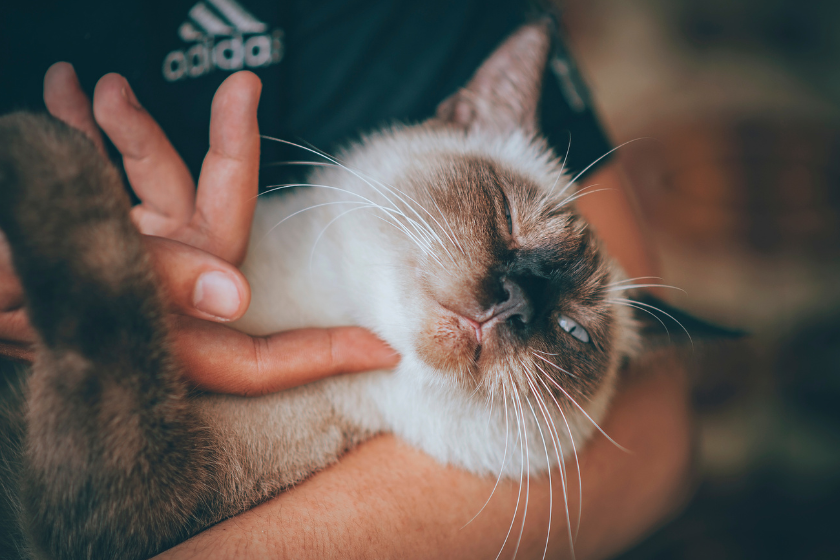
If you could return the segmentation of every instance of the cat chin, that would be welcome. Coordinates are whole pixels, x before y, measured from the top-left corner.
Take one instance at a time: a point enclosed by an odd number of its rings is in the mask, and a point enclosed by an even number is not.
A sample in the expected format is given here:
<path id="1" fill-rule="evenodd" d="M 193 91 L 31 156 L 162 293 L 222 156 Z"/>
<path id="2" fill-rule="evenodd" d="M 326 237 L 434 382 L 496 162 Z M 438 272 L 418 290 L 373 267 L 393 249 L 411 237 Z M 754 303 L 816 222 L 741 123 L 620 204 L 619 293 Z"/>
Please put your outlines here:
<path id="1" fill-rule="evenodd" d="M 415 338 L 415 350 L 418 356 L 430 367 L 440 372 L 441 375 L 454 376 L 475 375 L 477 369 L 475 359 L 479 346 L 475 326 L 468 320 L 434 302 L 426 302 L 424 311 L 419 317 L 419 323 Z"/>
<path id="2" fill-rule="evenodd" d="M 605 384 L 589 399 L 580 403 L 582 408 L 566 403 L 560 409 L 555 402 L 537 401 L 526 392 L 485 394 L 473 392 L 458 386 L 415 357 L 406 356 L 394 372 L 359 375 L 357 382 L 373 405 L 361 408 L 355 400 L 352 405 L 339 401 L 334 404 L 353 423 L 364 427 L 373 432 L 384 427 L 408 443 L 422 449 L 441 463 L 456 466 L 480 475 L 495 477 L 501 475 L 515 480 L 523 476 L 537 476 L 564 461 L 567 465 L 575 453 L 579 453 L 604 417 L 613 394 L 614 383 Z"/>

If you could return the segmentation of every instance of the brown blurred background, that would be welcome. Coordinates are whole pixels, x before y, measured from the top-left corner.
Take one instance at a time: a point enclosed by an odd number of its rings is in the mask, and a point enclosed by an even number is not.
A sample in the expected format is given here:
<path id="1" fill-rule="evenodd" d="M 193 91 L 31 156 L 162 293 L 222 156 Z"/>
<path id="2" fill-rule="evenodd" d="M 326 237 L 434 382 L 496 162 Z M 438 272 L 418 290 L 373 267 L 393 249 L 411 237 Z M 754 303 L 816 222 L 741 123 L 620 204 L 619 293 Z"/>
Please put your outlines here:
<path id="1" fill-rule="evenodd" d="M 618 151 L 635 188 L 661 257 L 664 282 L 687 290 L 673 293 L 672 301 L 702 316 L 751 331 L 749 339 L 697 352 L 689 358 L 699 423 L 699 485 L 686 511 L 623 557 L 629 559 L 792 558 L 840 558 L 840 356 L 840 1 L 828 0 L 567 0 L 563 4 L 570 42 L 615 143 L 641 138 Z"/>

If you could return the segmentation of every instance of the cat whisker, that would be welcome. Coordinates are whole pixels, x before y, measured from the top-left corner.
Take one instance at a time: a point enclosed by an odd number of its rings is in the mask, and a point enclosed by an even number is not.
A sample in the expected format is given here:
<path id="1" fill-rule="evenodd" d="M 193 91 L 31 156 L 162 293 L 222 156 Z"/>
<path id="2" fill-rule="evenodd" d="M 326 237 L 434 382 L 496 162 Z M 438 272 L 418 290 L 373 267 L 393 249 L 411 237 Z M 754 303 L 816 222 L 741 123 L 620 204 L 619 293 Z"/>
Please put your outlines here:
<path id="1" fill-rule="evenodd" d="M 524 529 L 527 518 L 527 514 L 530 494 L 530 455 L 528 446 L 527 423 L 522 405 L 521 397 L 518 391 L 514 395 L 519 404 L 519 408 L 522 419 L 524 446 L 525 444 L 525 462 L 526 484 L 526 490 L 523 514 L 523 519 L 521 523 L 520 531 L 514 551 L 513 559 L 515 560 L 524 533 Z"/>
<path id="2" fill-rule="evenodd" d="M 395 208 L 399 215 L 407 220 L 418 234 L 422 236 L 426 243 L 427 248 L 432 252 L 433 241 L 437 243 L 447 254 L 452 263 L 457 264 L 454 257 L 444 242 L 431 226 L 414 208 L 411 203 L 407 202 L 403 196 L 406 197 L 428 214 L 437 224 L 437 220 L 423 207 L 412 198 L 394 187 L 385 185 L 379 181 L 370 178 L 382 187 L 390 192 L 402 202 L 417 217 L 420 222 L 408 216 L 402 211 Z M 441 262 L 441 268 L 445 268 Z M 389 202 L 393 203 L 389 198 Z M 444 230 L 444 234 L 448 236 Z"/>
<path id="3" fill-rule="evenodd" d="M 595 428 L 615 446 L 626 453 L 633 453 L 616 442 L 604 431 L 578 403 L 569 395 L 569 393 L 544 371 L 540 370 L 547 379 L 565 395 L 574 406 L 578 408 L 583 415 L 592 423 Z"/>
<path id="4" fill-rule="evenodd" d="M 578 376 L 564 369 L 550 361 L 539 355 L 533 353 L 534 357 L 535 357 L 540 359 L 571 377 L 577 379 Z"/>
<path id="5" fill-rule="evenodd" d="M 425 229 L 419 225 L 417 221 L 409 217 L 405 216 L 406 215 L 400 211 L 399 217 L 403 217 L 413 229 L 419 237 L 420 235 L 427 248 L 431 251 L 433 251 L 433 242 L 435 241 Z M 394 216 L 395 219 L 398 219 L 398 216 Z"/>
<path id="6" fill-rule="evenodd" d="M 297 187 L 311 187 L 327 189 L 345 193 L 359 198 L 371 205 L 371 207 L 377 208 L 389 214 L 397 213 L 399 215 L 402 213 L 397 208 L 388 208 L 377 203 L 364 196 L 346 189 L 335 187 L 328 185 L 324 185 L 308 183 L 293 183 L 278 185 L 270 188 L 256 196 L 260 196 L 274 191 Z M 283 219 L 270 229 L 259 243 L 262 243 L 267 236 L 281 223 L 287 219 L 301 212 L 301 210 Z M 400 224 L 405 233 L 420 245 L 419 240 L 415 238 Z M 340 202 L 332 202 L 327 204 L 334 204 Z M 428 240 L 425 245 L 429 245 Z"/>
<path id="7" fill-rule="evenodd" d="M 569 140 L 567 146 L 567 150 L 565 155 L 562 161 L 560 170 L 554 183 L 547 196 L 543 201 L 543 203 L 549 198 L 550 198 L 557 184 L 562 176 L 565 169 L 565 166 L 568 160 L 572 138 L 571 137 L 571 130 L 569 133 Z M 565 190 L 558 194 L 561 195 Z"/>
<path id="8" fill-rule="evenodd" d="M 422 235 L 427 242 L 429 249 L 432 245 L 432 240 L 436 241 L 448 254 L 454 264 L 454 258 L 439 236 L 435 233 L 433 229 L 411 205 L 400 195 L 405 193 L 397 194 L 395 188 L 387 186 L 376 180 L 371 178 L 378 184 L 396 196 L 410 211 L 416 215 L 420 222 L 409 217 L 402 210 L 397 210 L 401 216 L 405 218 L 412 226 L 419 235 Z M 424 211 L 429 212 L 420 206 Z"/>
<path id="9" fill-rule="evenodd" d="M 328 185 L 315 184 L 309 183 L 288 183 L 286 184 L 272 185 L 266 186 L 266 190 L 254 196 L 254 198 L 268 194 L 275 191 L 298 187 L 307 187 L 320 188 L 342 192 L 361 199 L 368 203 L 381 206 L 364 196 L 358 193 L 345 189 Z"/>
<path id="10" fill-rule="evenodd" d="M 287 166 L 323 166 L 321 167 L 336 166 L 337 165 L 332 163 L 326 162 L 319 162 L 300 160 L 291 160 L 289 161 L 284 161 L 268 162 L 260 165 L 261 168 L 272 167 Z"/>
<path id="11" fill-rule="evenodd" d="M 455 264 L 454 256 L 451 254 L 441 238 L 436 234 L 430 224 L 428 224 L 414 208 L 402 198 L 403 196 L 407 198 L 423 211 L 434 221 L 447 237 L 449 236 L 441 225 L 433 215 L 421 204 L 403 191 L 391 185 L 386 185 L 377 180 L 370 178 L 384 188 L 386 188 L 396 196 L 400 198 L 423 223 L 428 231 L 433 234 L 443 249 L 449 253 L 450 258 Z M 451 237 L 450 241 L 454 243 Z"/>
<path id="12" fill-rule="evenodd" d="M 441 239 L 410 203 L 406 202 L 405 197 L 409 199 L 427 214 L 443 229 L 431 213 L 410 196 L 392 186 L 387 186 L 359 171 L 354 170 L 343 164 L 336 158 L 318 149 L 301 145 L 293 142 L 263 135 L 262 138 L 292 146 L 307 151 L 325 159 L 332 165 L 341 168 L 359 179 L 366 184 L 389 203 L 394 211 L 410 222 L 418 235 L 422 235 L 427 243 L 427 248 L 431 249 L 427 235 L 434 237 L 439 245 L 449 254 L 450 259 L 455 264 L 455 259 Z M 371 183 L 372 180 L 403 202 L 417 217 L 424 225 L 422 227 L 397 207 L 393 200 Z M 270 189 L 260 194 L 266 194 L 277 189 Z M 445 268 L 439 259 L 435 259 L 440 263 L 442 268 Z M 419 229 L 423 229 L 425 233 L 420 233 Z M 365 198 L 356 193 L 351 194 Z M 298 187 L 307 185 L 294 185 Z"/>
<path id="13" fill-rule="evenodd" d="M 548 475 L 549 487 L 549 516 L 546 540 L 544 551 L 542 558 L 544 560 L 547 554 L 548 547 L 551 531 L 551 518 L 553 510 L 553 487 L 549 469 Z M 550 467 L 550 459 L 543 431 L 533 406 L 526 396 L 526 402 L 528 403 L 534 419 L 543 444 L 547 466 Z M 530 379 L 527 379 L 527 370 L 525 370 L 528 384 L 532 393 L 537 400 L 538 398 Z M 547 429 L 548 427 L 548 419 L 546 418 Z M 564 498 L 565 496 L 565 484 L 564 486 Z M 523 521 L 523 530 L 524 528 L 524 519 Z"/>
<path id="14" fill-rule="evenodd" d="M 575 556 L 572 536 L 571 533 L 571 525 L 568 500 L 568 487 L 567 485 L 568 477 L 565 464 L 565 459 L 559 434 L 552 418 L 550 421 L 549 429 L 552 436 L 552 441 L 556 441 L 555 447 L 561 479 L 564 501 L 567 530 L 570 541 L 570 547 L 572 558 Z M 532 385 L 532 391 L 538 399 L 538 405 L 541 404 L 545 411 L 544 414 L 551 418 L 544 400 L 540 392 L 536 390 L 533 384 L 537 379 L 529 369 L 523 363 L 524 370 L 529 381 L 529 385 Z M 556 400 L 549 390 L 548 392 L 557 405 Z M 560 409 L 558 403 L 558 410 L 562 413 L 562 409 Z M 538 364 L 534 364 L 535 367 L 539 368 Z"/>
<path id="15" fill-rule="evenodd" d="M 526 364 L 520 359 L 521 364 L 531 391 L 544 418 L 555 452 L 561 477 L 561 484 L 565 506 L 567 527 L 570 527 L 570 518 L 568 508 L 568 497 L 565 468 L 565 464 L 563 456 L 562 447 L 556 427 L 542 395 L 538 390 L 534 382 L 536 378 L 532 374 Z M 548 543 L 550 537 L 552 510 L 553 512 L 553 501 L 552 484 L 550 470 L 550 462 L 547 455 L 549 481 L 550 491 L 550 500 L 548 534 L 543 559 L 547 553 Z M 574 550 L 572 547 L 572 558 L 574 558 Z M 537 418 L 537 423 L 539 427 L 539 421 Z"/>
<path id="16" fill-rule="evenodd" d="M 483 511 L 489 503 L 493 496 L 501 480 L 507 458 L 507 453 L 509 441 L 508 416 L 507 395 L 504 383 L 502 384 L 503 394 L 503 402 L 505 413 L 505 445 L 502 464 L 493 488 L 487 500 L 478 512 L 463 526 L 462 525 L 461 530 L 474 521 Z"/>
<path id="17" fill-rule="evenodd" d="M 480 383 L 475 383 L 475 387 L 467 399 L 468 400 L 472 400 L 475 395 L 483 388 L 484 383 L 483 379 Z M 467 373 L 475 381 L 475 375 L 474 370 L 472 371 L 464 367 L 459 365 L 459 373 L 463 378 Z"/>
<path id="18" fill-rule="evenodd" d="M 492 384 L 488 384 L 489 388 L 487 392 L 488 395 L 486 405 L 484 405 L 488 407 L 488 427 L 492 419 L 493 408 L 495 399 L 495 389 Z M 486 384 L 483 380 L 481 384 Z M 487 379 L 487 377 L 484 378 Z"/>
<path id="19" fill-rule="evenodd" d="M 681 327 L 686 334 L 690 341 L 693 349 L 693 340 L 690 334 L 683 324 L 674 317 L 656 306 L 635 300 L 628 299 L 624 298 L 615 298 L 614 302 L 615 301 L 623 302 L 624 303 L 640 305 L 646 308 L 652 309 L 664 315 L 672 320 Z"/>
<path id="20" fill-rule="evenodd" d="M 342 164 L 338 159 L 316 148 L 305 146 L 289 141 L 264 135 L 261 135 L 261 138 L 298 148 L 323 158 L 335 165 L 345 170 L 353 175 L 367 184 L 389 202 L 393 205 L 393 202 L 385 195 L 362 177 L 355 171 Z"/>
<path id="21" fill-rule="evenodd" d="M 304 212 L 321 207 L 340 204 L 349 204 L 364 205 L 364 207 L 376 207 L 368 203 L 361 201 L 333 201 L 331 202 L 321 203 L 304 208 L 293 213 L 285 217 L 279 221 L 266 232 L 260 240 L 257 245 L 259 245 L 264 242 L 267 237 L 278 227 L 287 220 Z"/>
<path id="22" fill-rule="evenodd" d="M 641 140 L 646 139 L 644 136 L 639 138 L 636 138 L 623 143 L 613 148 L 595 160 L 586 167 L 571 179 L 559 194 L 561 195 L 591 168 L 617 150 L 631 143 Z"/>
<path id="23" fill-rule="evenodd" d="M 611 188 L 604 188 L 592 190 L 586 190 L 600 185 L 596 184 L 587 187 L 578 192 L 578 193 L 563 200 L 558 206 L 561 207 L 565 206 L 585 196 L 601 192 L 615 190 Z"/>
<path id="24" fill-rule="evenodd" d="M 520 447 L 520 473 L 519 488 L 514 513 L 503 543 L 495 559 L 498 560 L 506 546 L 514 525 L 516 516 L 518 512 L 522 491 L 522 486 L 524 475 L 524 468 L 523 443 L 522 420 L 516 405 L 516 401 L 514 397 L 516 393 L 516 387 L 509 372 L 507 379 L 511 384 L 511 403 L 513 407 L 517 423 L 517 437 Z"/>
<path id="25" fill-rule="evenodd" d="M 648 276 L 639 277 L 629 278 L 607 284 L 605 285 L 609 287 L 615 286 L 626 283 L 633 282 L 640 280 L 662 280 L 662 277 Z"/>
<path id="26" fill-rule="evenodd" d="M 537 377 L 535 377 L 546 390 L 560 413 L 569 434 L 575 460 L 576 469 L 578 476 L 578 517 L 575 532 L 575 536 L 572 542 L 576 541 L 579 530 L 582 517 L 582 477 L 578 454 L 576 449 L 576 445 L 573 436 L 569 423 L 562 408 L 553 393 L 549 388 L 545 381 Z M 548 374 L 540 368 L 538 364 L 534 364 L 536 368 L 540 370 L 546 377 Z M 559 442 L 559 433 L 558 440 Z"/>
<path id="27" fill-rule="evenodd" d="M 632 284 L 628 285 L 625 285 L 613 287 L 604 291 L 611 292 L 633 289 L 640 288 L 663 288 L 677 290 L 682 292 L 687 293 L 686 291 L 678 287 L 673 286 L 669 285 L 659 284 Z"/>
<path id="28" fill-rule="evenodd" d="M 543 380 L 533 374 L 533 382 L 541 384 L 554 403 L 563 420 L 569 435 L 569 440 L 572 446 L 578 482 L 578 513 L 574 536 L 571 529 L 571 518 L 569 509 L 568 486 L 569 476 L 565 463 L 565 459 L 560 441 L 560 436 L 555 423 L 548 411 L 548 406 L 540 390 L 540 397 L 544 409 L 551 419 L 551 425 L 559 450 L 559 456 L 561 479 L 563 485 L 564 503 L 568 537 L 569 537 L 571 558 L 575 558 L 574 546 L 576 542 L 582 517 L 582 479 L 580 465 L 575 442 L 570 427 L 563 410 L 550 390 Z M 540 367 L 536 363 L 534 367 Z"/>
<path id="29" fill-rule="evenodd" d="M 321 230 L 313 243 L 310 253 L 309 266 L 310 274 L 313 274 L 313 262 L 315 250 L 320 240 L 329 227 L 340 218 L 354 211 L 367 208 L 369 207 L 367 206 L 349 209 L 343 212 L 331 219 Z"/>
<path id="30" fill-rule="evenodd" d="M 651 316 L 659 322 L 663 327 L 668 337 L 669 342 L 671 338 L 669 329 L 661 319 L 651 311 L 639 306 L 623 301 L 616 299 L 609 299 L 605 301 L 632 308 L 646 313 Z"/>
<path id="31" fill-rule="evenodd" d="M 416 243 L 425 255 L 433 259 L 445 270 L 446 268 L 437 256 L 431 249 L 431 248 L 427 241 L 425 244 L 412 233 L 408 229 L 405 225 L 401 222 L 392 214 L 386 211 L 393 220 L 394 221 L 387 220 L 379 216 L 375 216 L 382 220 L 400 230 Z"/>
<path id="32" fill-rule="evenodd" d="M 356 177 L 368 185 L 372 189 L 385 199 L 393 208 L 397 212 L 405 216 L 396 206 L 392 200 L 359 173 L 342 164 L 339 160 L 322 151 L 315 148 L 305 146 L 285 140 L 271 137 L 261 134 L 261 138 L 292 146 L 307 151 L 325 159 Z"/>
<path id="33" fill-rule="evenodd" d="M 402 191 L 393 186 L 384 184 L 359 170 L 355 170 L 345 165 L 336 158 L 317 148 L 304 146 L 284 140 L 263 136 L 264 138 L 287 144 L 308 151 L 331 162 L 324 165 L 331 165 L 339 168 L 355 176 L 367 185 L 375 192 L 384 198 L 393 208 L 397 212 L 405 218 L 411 220 L 403 211 L 398 209 L 394 201 L 373 184 L 372 181 L 397 198 L 423 223 L 423 229 L 437 240 L 438 244 L 449 254 L 448 249 L 441 238 L 435 233 L 433 229 L 413 206 L 405 200 L 407 198 L 436 222 L 434 216 L 417 201 Z M 454 258 L 450 252 L 449 257 L 455 263 Z M 415 221 L 412 227 L 419 228 Z"/>
<path id="34" fill-rule="evenodd" d="M 285 221 L 305 211 L 319 207 L 344 203 L 367 204 L 363 207 L 375 208 L 381 210 L 387 214 L 393 216 L 395 212 L 400 213 L 399 209 L 388 208 L 376 203 L 364 196 L 348 190 L 328 185 L 324 185 L 308 183 L 293 183 L 289 184 L 278 185 L 260 194 L 267 194 L 273 191 L 297 187 L 311 187 L 327 189 L 345 193 L 360 198 L 364 202 L 356 201 L 336 201 L 319 204 L 295 212 L 281 220 L 270 229 L 257 244 L 261 244 L 268 236 L 275 229 Z M 442 268 L 445 268 L 439 259 L 429 253 L 430 244 L 426 239 L 425 244 L 409 231 L 406 226 L 394 218 L 400 229 L 420 247 L 426 255 L 432 257 L 440 263 Z M 315 247 L 323 234 L 332 223 L 349 212 L 344 212 L 329 222 L 321 232 L 316 240 L 313 244 L 313 251 L 310 257 L 310 270 Z M 389 223 L 395 224 L 386 220 Z"/>
<path id="35" fill-rule="evenodd" d="M 352 174 L 361 180 L 376 192 L 382 196 L 396 209 L 396 204 L 370 182 L 373 181 L 399 199 L 411 210 L 424 225 L 425 230 L 430 234 L 434 236 L 443 248 L 448 251 L 440 238 L 436 235 L 431 227 L 414 208 L 413 206 L 404 200 L 403 196 L 408 198 L 430 216 L 434 219 L 432 215 L 415 200 L 408 195 L 392 186 L 386 185 L 372 177 L 358 170 L 353 170 L 339 161 L 338 159 L 317 148 L 312 147 L 309 150 L 326 159 L 342 169 Z M 402 211 L 399 211 L 402 216 L 410 220 Z M 297 146 L 303 149 L 309 149 L 302 146 Z M 450 253 L 450 258 L 454 259 Z"/>
<path id="36" fill-rule="evenodd" d="M 448 220 L 434 199 L 432 201 L 436 208 L 439 214 L 444 221 L 448 228 L 451 236 L 447 234 L 447 236 L 450 240 L 454 244 L 460 249 L 461 253 L 469 258 L 472 264 L 472 256 L 466 252 L 457 237 Z M 445 235 L 447 233 L 444 231 Z"/>

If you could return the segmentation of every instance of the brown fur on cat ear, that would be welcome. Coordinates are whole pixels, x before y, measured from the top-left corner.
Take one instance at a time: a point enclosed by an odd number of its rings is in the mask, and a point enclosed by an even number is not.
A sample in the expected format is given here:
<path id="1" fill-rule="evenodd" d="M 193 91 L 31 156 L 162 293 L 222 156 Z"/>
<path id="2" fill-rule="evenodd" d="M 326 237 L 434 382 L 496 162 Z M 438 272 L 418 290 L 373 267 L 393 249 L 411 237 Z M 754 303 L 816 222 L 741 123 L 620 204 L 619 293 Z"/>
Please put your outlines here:
<path id="1" fill-rule="evenodd" d="M 533 135 L 537 130 L 537 117 L 543 75 L 551 44 L 551 23 L 547 18 L 522 26 L 503 42 L 481 66 L 468 84 L 438 106 L 436 117 L 447 124 L 468 130 L 480 129 L 503 133 L 520 130 Z"/>

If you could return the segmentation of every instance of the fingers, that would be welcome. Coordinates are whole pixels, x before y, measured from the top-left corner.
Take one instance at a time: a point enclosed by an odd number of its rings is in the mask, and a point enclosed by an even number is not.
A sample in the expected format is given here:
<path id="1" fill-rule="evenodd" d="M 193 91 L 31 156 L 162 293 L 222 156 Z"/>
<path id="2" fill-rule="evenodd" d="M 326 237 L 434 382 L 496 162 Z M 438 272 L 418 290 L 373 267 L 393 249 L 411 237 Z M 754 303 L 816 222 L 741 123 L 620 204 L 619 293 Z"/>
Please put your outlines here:
<path id="1" fill-rule="evenodd" d="M 207 237 L 206 243 L 200 247 L 234 264 L 240 264 L 245 255 L 258 188 L 260 141 L 257 120 L 257 110 L 262 84 L 255 74 L 245 71 L 234 74 L 226 79 L 216 92 L 212 106 L 210 132 L 210 149 L 204 161 L 199 181 L 194 227 Z"/>
<path id="2" fill-rule="evenodd" d="M 189 222 L 194 212 L 194 184 L 191 174 L 163 131 L 151 116 L 142 108 L 125 78 L 117 74 L 107 74 L 100 79 L 95 88 L 93 110 L 96 120 L 123 156 L 125 170 L 132 187 L 143 204 L 132 210 L 132 216 L 141 232 L 150 235 L 166 236 Z"/>
<path id="3" fill-rule="evenodd" d="M 358 327 L 343 327 L 327 329 L 307 329 L 280 333 L 266 337 L 253 337 L 226 327 L 186 317 L 175 317 L 175 353 L 184 367 L 184 372 L 188 379 L 201 389 L 209 391 L 254 396 L 287 389 L 340 373 L 360 372 L 394 367 L 400 360 L 396 352 L 368 331 Z"/>
<path id="4" fill-rule="evenodd" d="M 47 109 L 52 115 L 73 127 L 81 131 L 93 141 L 99 151 L 104 155 L 106 154 L 101 134 L 93 115 L 90 101 L 81 88 L 73 66 L 66 62 L 57 62 L 48 69 L 44 77 L 43 96 Z"/>
<path id="5" fill-rule="evenodd" d="M 17 362 L 30 363 L 34 361 L 35 357 L 35 352 L 33 347 L 29 344 L 11 342 L 3 340 L 0 340 L 0 356 L 7 359 Z"/>
<path id="6" fill-rule="evenodd" d="M 243 315 L 247 309 L 250 301 L 250 286 L 238 269 L 226 262 L 203 251 L 178 242 L 159 237 L 145 236 L 144 240 L 147 249 L 152 257 L 156 270 L 169 297 L 169 303 L 174 307 L 174 311 L 202 319 L 225 322 L 237 319 Z"/>
<path id="7" fill-rule="evenodd" d="M 23 303 L 23 291 L 15 273 L 13 267 L 11 249 L 2 231 L 0 231 L 0 312 L 12 310 L 20 307 Z"/>
<path id="8" fill-rule="evenodd" d="M 0 339 L 24 342 L 30 342 L 34 340 L 34 333 L 29 325 L 27 317 L 23 308 L 24 302 L 24 295 L 22 287 L 13 269 L 11 250 L 3 234 L 0 230 Z"/>
<path id="9" fill-rule="evenodd" d="M 35 341 L 35 333 L 28 322 L 28 318 L 23 307 L 8 311 L 0 311 L 0 338 L 3 342 L 7 342 L 11 341 L 25 343 L 30 343 Z"/>

